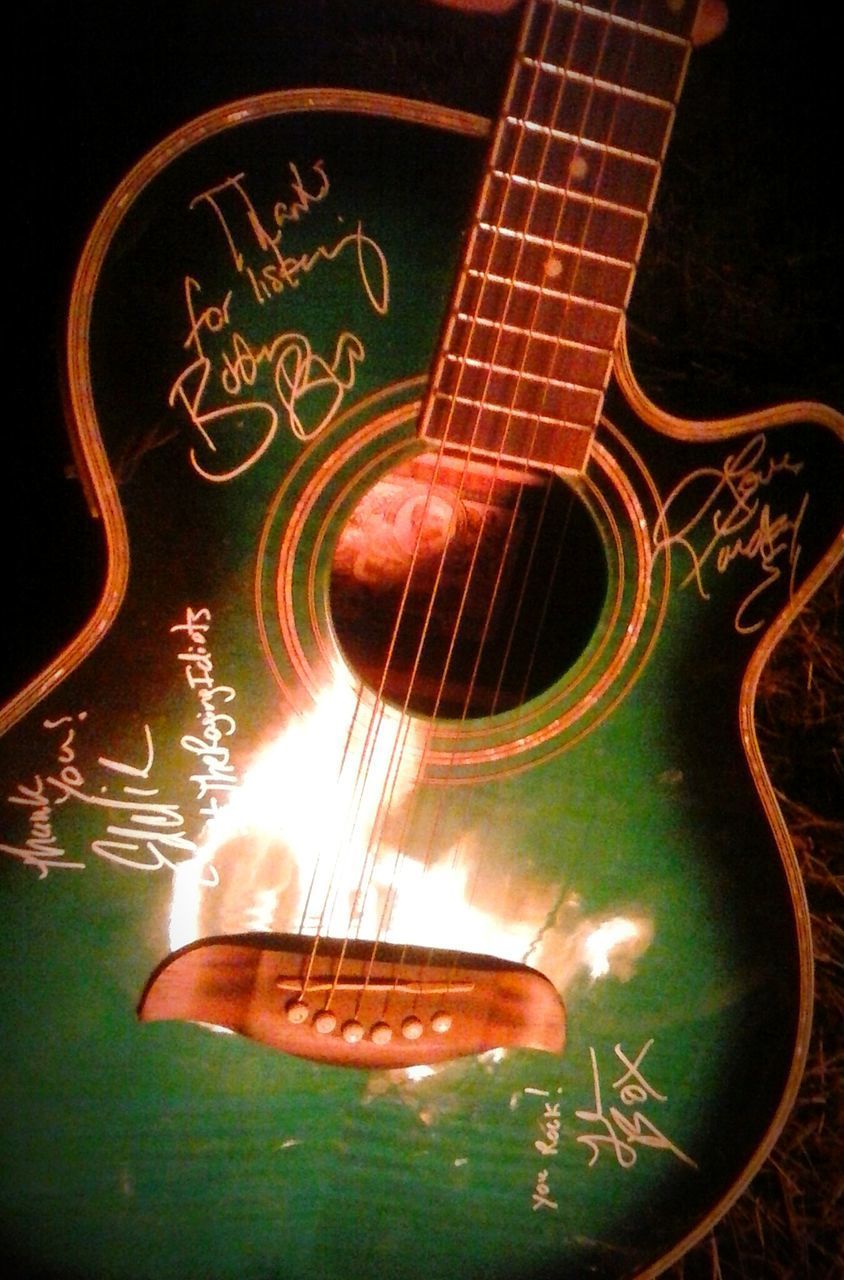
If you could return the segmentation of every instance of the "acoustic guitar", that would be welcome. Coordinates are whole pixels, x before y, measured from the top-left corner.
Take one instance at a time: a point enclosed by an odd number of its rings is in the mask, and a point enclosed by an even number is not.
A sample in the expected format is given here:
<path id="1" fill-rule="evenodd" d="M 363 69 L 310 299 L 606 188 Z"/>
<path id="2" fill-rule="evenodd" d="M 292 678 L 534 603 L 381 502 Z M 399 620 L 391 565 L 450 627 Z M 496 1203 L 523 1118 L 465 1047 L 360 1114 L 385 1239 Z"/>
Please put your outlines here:
<path id="1" fill-rule="evenodd" d="M 799 871 L 756 741 L 752 701 L 774 643 L 841 555 L 844 418 L 805 402 L 725 420 L 689 422 L 660 411 L 637 386 L 626 352 L 624 317 L 688 60 L 694 5 L 653 0 L 528 0 L 501 113 L 496 122 L 406 99 L 341 90 L 283 91 L 234 102 L 182 127 L 138 162 L 102 210 L 78 267 L 68 320 L 67 379 L 79 468 L 109 539 L 107 586 L 95 615 L 69 648 L 4 710 L 0 759 L 5 1139 L 3 1245 L 22 1275 L 236 1278 L 654 1276 L 722 1215 L 767 1154 L 794 1099 L 808 1042 L 812 987 L 809 926 Z"/>

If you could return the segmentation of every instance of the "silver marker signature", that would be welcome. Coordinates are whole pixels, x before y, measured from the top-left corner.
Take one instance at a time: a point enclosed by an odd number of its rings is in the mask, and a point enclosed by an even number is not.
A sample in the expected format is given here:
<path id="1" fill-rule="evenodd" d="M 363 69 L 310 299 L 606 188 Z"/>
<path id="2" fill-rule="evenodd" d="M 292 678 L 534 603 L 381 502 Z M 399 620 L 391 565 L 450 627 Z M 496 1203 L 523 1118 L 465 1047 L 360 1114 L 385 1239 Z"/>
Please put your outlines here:
<path id="1" fill-rule="evenodd" d="M 696 1163 L 669 1139 L 641 1109 L 631 1109 L 649 1103 L 665 1104 L 667 1096 L 658 1092 L 644 1076 L 641 1065 L 654 1042 L 651 1038 L 643 1046 L 634 1060 L 629 1059 L 619 1043 L 614 1046 L 615 1055 L 627 1070 L 611 1084 L 624 1108 L 614 1105 L 604 1110 L 597 1058 L 594 1048 L 590 1048 L 594 1101 L 592 1109 L 582 1109 L 574 1112 L 578 1119 L 597 1126 L 597 1130 L 577 1136 L 577 1142 L 586 1145 L 592 1154 L 587 1167 L 593 1167 L 604 1149 L 611 1150 L 620 1168 L 629 1169 L 636 1164 L 638 1157 L 637 1146 L 670 1152 L 683 1163 L 692 1168 L 697 1168 Z"/>
<path id="2" fill-rule="evenodd" d="M 287 222 L 300 220 L 313 205 L 325 199 L 331 187 L 322 161 L 316 161 L 311 168 L 320 181 L 317 190 L 309 193 L 297 167 L 291 162 L 289 166 L 295 199 L 289 204 L 277 202 L 273 210 L 274 230 L 265 226 L 245 185 L 246 174 L 242 172 L 203 192 L 191 201 L 192 209 L 204 204 L 212 210 L 222 230 L 235 270 L 248 278 L 255 301 L 262 305 L 273 296 L 295 287 L 322 262 L 332 262 L 348 250 L 353 251 L 360 281 L 369 302 L 378 314 L 385 315 L 389 306 L 389 272 L 385 256 L 376 241 L 364 232 L 362 223 L 358 222 L 355 230 L 344 234 L 333 244 L 320 244 L 305 253 L 286 255 L 282 250 L 283 228 Z M 250 267 L 245 257 L 248 250 L 270 259 Z"/>
<path id="3" fill-rule="evenodd" d="M 787 452 L 777 458 L 767 455 L 767 437 L 761 433 L 753 437 L 738 453 L 729 455 L 721 467 L 703 467 L 690 473 L 668 494 L 652 530 L 654 555 L 677 548 L 687 555 L 691 565 L 680 586 L 694 582 L 701 597 L 708 600 L 707 573 L 711 566 L 722 575 L 738 560 L 756 562 L 761 570 L 761 579 L 740 603 L 735 614 L 735 628 L 741 634 L 752 634 L 765 626 L 765 619 L 757 615 L 757 607 L 767 592 L 787 573 L 789 593 L 793 593 L 801 548 L 799 534 L 810 497 L 804 492 L 795 512 L 774 514 L 771 503 L 762 498 L 778 475 L 799 475 L 804 465 L 791 459 Z M 675 522 L 675 512 L 691 503 L 691 514 Z"/>
<path id="4" fill-rule="evenodd" d="M 348 262 L 363 294 L 365 308 L 385 317 L 390 307 L 390 275 L 386 255 L 360 222 L 336 238 L 315 234 L 305 251 L 286 252 L 288 224 L 303 222 L 329 195 L 330 183 L 323 161 L 315 161 L 306 175 L 292 162 L 288 164 L 292 198 L 274 203 L 271 216 L 262 216 L 249 192 L 243 171 L 201 192 L 190 202 L 190 209 L 206 211 L 223 235 L 233 287 L 211 300 L 203 297 L 203 285 L 191 274 L 182 279 L 188 330 L 183 345 L 189 359 L 169 389 L 168 404 L 182 406 L 202 442 L 190 452 L 191 465 L 205 480 L 229 482 L 254 465 L 269 448 L 282 424 L 303 444 L 331 425 L 357 381 L 359 367 L 367 355 L 361 338 L 346 328 L 316 348 L 307 333 L 281 327 L 267 337 L 266 319 L 261 321 L 256 338 L 255 315 L 276 296 L 299 290 L 307 281 L 326 275 L 339 260 Z"/>

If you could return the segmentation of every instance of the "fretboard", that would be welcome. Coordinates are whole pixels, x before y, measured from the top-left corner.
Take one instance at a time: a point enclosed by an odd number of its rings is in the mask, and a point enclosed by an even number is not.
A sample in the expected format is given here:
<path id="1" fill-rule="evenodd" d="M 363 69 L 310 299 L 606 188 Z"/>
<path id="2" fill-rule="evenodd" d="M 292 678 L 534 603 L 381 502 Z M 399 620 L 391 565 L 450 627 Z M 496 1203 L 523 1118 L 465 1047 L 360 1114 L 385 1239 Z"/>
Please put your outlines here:
<path id="1" fill-rule="evenodd" d="M 420 425 L 422 436 L 489 457 L 582 470 L 599 419 L 622 317 L 630 293 L 688 59 L 696 0 L 532 0 L 527 4 L 503 109 L 496 126 L 478 205 Z"/>

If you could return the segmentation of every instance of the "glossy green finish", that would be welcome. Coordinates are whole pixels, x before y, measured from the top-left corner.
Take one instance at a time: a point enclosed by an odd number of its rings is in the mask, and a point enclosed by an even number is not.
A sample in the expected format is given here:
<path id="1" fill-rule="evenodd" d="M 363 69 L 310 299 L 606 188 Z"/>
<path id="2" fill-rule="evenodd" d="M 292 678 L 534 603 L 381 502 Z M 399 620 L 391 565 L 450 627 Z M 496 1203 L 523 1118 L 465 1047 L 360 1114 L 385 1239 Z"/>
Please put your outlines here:
<path id="1" fill-rule="evenodd" d="M 294 818 L 320 836 L 346 803 L 331 772 L 347 722 L 336 717 L 309 739 L 337 660 L 327 603 L 331 548 L 347 513 L 371 479 L 414 451 L 413 407 L 434 348 L 483 152 L 478 141 L 398 119 L 295 111 L 241 123 L 173 155 L 118 220 L 95 288 L 90 350 L 94 408 L 128 528 L 129 583 L 117 617 L 81 665 L 6 733 L 0 745 L 4 1157 L 1 1220 L 6 1250 L 26 1272 L 129 1280 L 194 1278 L 635 1276 L 654 1267 L 722 1206 L 766 1144 L 794 1087 L 804 1046 L 810 983 L 802 895 L 763 776 L 752 776 L 740 730 L 744 672 L 770 624 L 838 537 L 844 445 L 835 432 L 807 423 L 705 443 L 676 442 L 639 422 L 613 391 L 599 440 L 609 459 L 581 486 L 606 546 L 610 584 L 601 629 L 561 685 L 526 709 L 466 726 L 416 724 L 424 762 L 396 791 L 397 846 L 436 882 L 430 897 L 421 878 L 408 890 L 413 939 L 525 957 L 555 980 L 568 1010 L 568 1044 L 562 1057 L 524 1051 L 457 1061 L 416 1078 L 322 1067 L 189 1024 L 138 1025 L 133 1010 L 148 975 L 173 946 L 172 903 L 195 880 L 179 938 L 288 924 L 289 841 Z M 207 811 L 226 806 L 266 746 L 293 737 L 272 765 L 270 818 L 252 811 L 215 857 L 219 885 L 205 859 Z M 238 175 L 266 230 L 278 206 L 286 268 L 259 237 L 235 188 L 197 199 Z M 253 361 L 261 344 L 275 344 L 271 361 Z"/>

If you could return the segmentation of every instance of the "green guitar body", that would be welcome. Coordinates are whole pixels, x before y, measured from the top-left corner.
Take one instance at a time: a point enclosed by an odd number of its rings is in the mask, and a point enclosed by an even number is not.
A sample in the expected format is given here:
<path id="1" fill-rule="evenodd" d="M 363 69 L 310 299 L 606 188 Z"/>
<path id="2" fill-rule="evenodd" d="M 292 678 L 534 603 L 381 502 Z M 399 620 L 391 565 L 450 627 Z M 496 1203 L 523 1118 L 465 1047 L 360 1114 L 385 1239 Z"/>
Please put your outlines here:
<path id="1" fill-rule="evenodd" d="M 3 1247 L 18 1273 L 123 1280 L 506 1279 L 652 1275 L 712 1224 L 764 1158 L 794 1098 L 806 1047 L 811 1007 L 810 937 L 799 874 L 757 747 L 752 710 L 758 676 L 777 638 L 841 552 L 842 419 L 813 405 L 698 427 L 659 415 L 620 368 L 585 474 L 557 478 L 592 530 L 581 586 L 592 619 L 581 647 L 528 701 L 496 714 L 409 721 L 356 681 L 339 643 L 330 583 L 339 535 L 372 485 L 435 448 L 417 439 L 416 421 L 483 164 L 484 123 L 409 103 L 320 92 L 253 99 L 191 125 L 141 162 L 102 214 L 79 271 L 69 326 L 69 386 L 80 465 L 109 542 L 108 583 L 98 612 L 68 651 L 6 710 L 0 752 L 2 947 Z M 563 1053 L 509 1048 L 394 1072 L 324 1065 L 189 1022 L 139 1022 L 135 1010 L 149 976 L 172 950 L 205 937 L 300 930 L 309 861 L 335 845 L 353 802 L 358 853 L 393 892 L 390 941 L 479 953 L 530 964 L 552 980 L 567 1010 Z M 336 785 L 351 725 L 368 787 L 381 765 L 368 725 L 412 763 L 387 766 L 376 819 Z M 363 904 L 348 926 L 365 939 L 383 918 Z"/>

